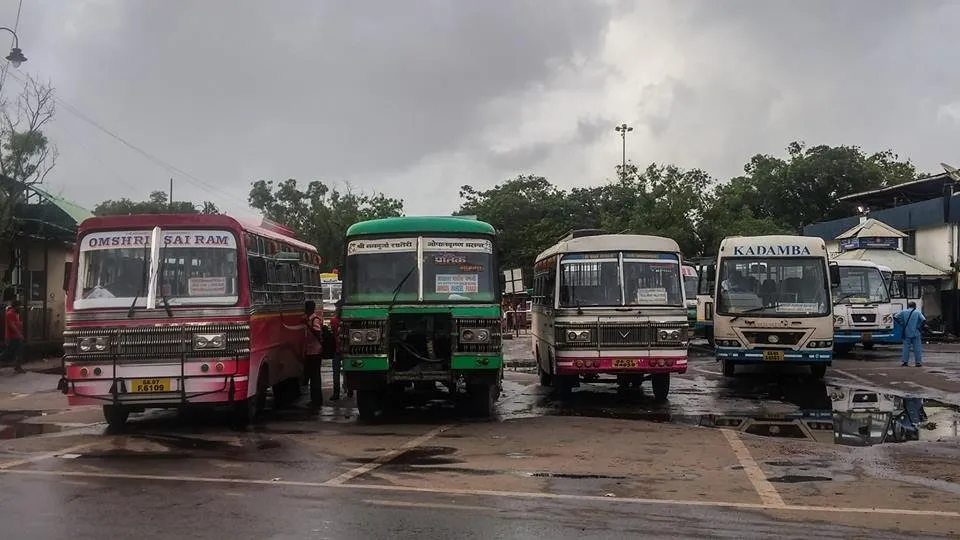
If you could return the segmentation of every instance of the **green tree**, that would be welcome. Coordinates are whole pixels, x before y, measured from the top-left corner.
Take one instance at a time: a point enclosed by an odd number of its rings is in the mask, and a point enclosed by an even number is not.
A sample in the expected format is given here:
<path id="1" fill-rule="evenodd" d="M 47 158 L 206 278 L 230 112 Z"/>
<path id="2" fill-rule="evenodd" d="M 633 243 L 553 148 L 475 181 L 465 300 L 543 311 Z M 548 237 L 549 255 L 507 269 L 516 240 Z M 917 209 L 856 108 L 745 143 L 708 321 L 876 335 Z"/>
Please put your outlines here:
<path id="1" fill-rule="evenodd" d="M 596 222 L 589 210 L 593 203 L 586 204 L 581 208 L 574 207 L 573 201 L 590 201 L 589 190 L 579 190 L 573 198 L 551 184 L 546 178 L 540 176 L 522 175 L 486 190 L 480 191 L 469 185 L 462 186 L 460 190 L 461 208 L 454 215 L 476 215 L 478 219 L 490 223 L 498 230 L 500 247 L 503 254 L 502 264 L 504 268 L 530 268 L 537 255 L 571 229 L 582 228 Z"/>
<path id="2" fill-rule="evenodd" d="M 174 201 L 170 203 L 166 192 L 157 190 L 150 193 L 148 200 L 142 201 L 133 201 L 127 197 L 116 200 L 107 200 L 100 203 L 93 209 L 93 213 L 98 216 L 117 215 L 147 214 L 191 213 L 214 214 L 220 214 L 219 208 L 213 203 L 205 200 L 199 208 L 193 203 L 188 201 Z"/>
<path id="3" fill-rule="evenodd" d="M 297 232 L 305 241 L 316 246 L 324 262 L 324 266 L 329 269 L 340 267 L 342 263 L 344 234 L 352 224 L 365 220 L 403 215 L 403 201 L 378 192 L 371 194 L 356 193 L 348 187 L 345 191 L 334 189 L 319 181 L 311 181 L 303 191 L 294 178 L 276 183 L 270 180 L 259 180 L 253 183 L 249 196 L 249 205 L 263 213 L 266 218 L 281 223 Z"/>
<path id="4" fill-rule="evenodd" d="M 734 190 L 717 190 L 718 199 L 733 198 L 733 202 L 724 202 L 727 206 L 746 208 L 755 219 L 769 218 L 793 231 L 798 231 L 806 224 L 849 216 L 855 212 L 853 205 L 839 201 L 839 197 L 914 180 L 919 176 L 910 161 L 903 161 L 890 150 L 867 155 L 858 146 L 836 146 L 820 145 L 808 147 L 803 142 L 792 142 L 787 147 L 787 159 L 760 154 L 754 156 L 744 167 L 745 175 L 732 180 L 730 184 L 739 184 Z"/>
<path id="5" fill-rule="evenodd" d="M 41 83 L 27 75 L 23 89 L 11 103 L 0 103 L 0 173 L 8 179 L 0 185 L 0 244 L 8 247 L 19 229 L 16 217 L 17 206 L 24 202 L 24 198 L 32 186 L 41 184 L 56 164 L 58 153 L 56 147 L 48 139 L 43 130 L 55 115 L 55 92 L 50 84 Z"/>

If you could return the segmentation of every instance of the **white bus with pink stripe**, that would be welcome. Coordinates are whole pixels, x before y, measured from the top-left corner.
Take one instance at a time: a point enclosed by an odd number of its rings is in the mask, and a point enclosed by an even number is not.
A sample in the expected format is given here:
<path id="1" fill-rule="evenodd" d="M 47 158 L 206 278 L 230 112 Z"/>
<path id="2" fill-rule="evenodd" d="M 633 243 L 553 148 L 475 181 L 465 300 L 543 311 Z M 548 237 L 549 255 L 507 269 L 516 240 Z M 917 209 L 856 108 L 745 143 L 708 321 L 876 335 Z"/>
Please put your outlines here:
<path id="1" fill-rule="evenodd" d="M 686 372 L 689 328 L 681 270 L 681 257 L 678 244 L 672 239 L 655 236 L 605 233 L 587 230 L 572 232 L 538 256 L 535 264 L 532 324 L 533 343 L 541 384 L 568 392 L 582 382 L 615 381 L 623 393 L 651 379 L 655 398 L 665 400 L 670 386 L 670 374 Z"/>

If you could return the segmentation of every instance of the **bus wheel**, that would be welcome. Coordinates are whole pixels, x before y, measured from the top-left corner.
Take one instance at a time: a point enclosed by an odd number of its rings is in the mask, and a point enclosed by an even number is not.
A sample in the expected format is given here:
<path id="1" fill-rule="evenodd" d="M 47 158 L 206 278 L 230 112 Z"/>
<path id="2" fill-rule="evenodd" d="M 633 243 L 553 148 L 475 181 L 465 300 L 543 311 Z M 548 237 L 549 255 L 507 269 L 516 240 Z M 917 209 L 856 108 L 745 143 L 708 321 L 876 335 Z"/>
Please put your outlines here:
<path id="1" fill-rule="evenodd" d="M 735 373 L 735 365 L 733 362 L 726 360 L 722 360 L 723 368 L 723 375 L 726 377 L 733 377 Z"/>
<path id="2" fill-rule="evenodd" d="M 658 401 L 662 401 L 666 400 L 669 393 L 670 385 L 670 376 L 669 372 L 664 374 L 654 374 L 652 377 L 652 385 L 655 399 Z"/>
<path id="3" fill-rule="evenodd" d="M 242 401 L 235 403 L 232 422 L 236 428 L 241 429 L 256 421 L 265 408 L 268 385 L 268 372 L 266 368 L 261 368 L 257 377 L 257 390 L 256 394 Z"/>
<path id="4" fill-rule="evenodd" d="M 104 405 L 102 409 L 104 418 L 108 425 L 108 428 L 112 430 L 119 430 L 123 428 L 129 417 L 130 411 L 128 408 L 118 405 Z"/>
<path id="5" fill-rule="evenodd" d="M 853 350 L 854 346 L 853 344 L 838 344 L 834 343 L 834 351 L 836 355 L 847 355 Z"/>
<path id="6" fill-rule="evenodd" d="M 478 417 L 489 417 L 493 415 L 495 398 L 494 396 L 496 391 L 495 385 L 481 384 L 474 384 L 467 387 L 467 393 L 470 415 Z"/>
<path id="7" fill-rule="evenodd" d="M 274 409 L 284 408 L 296 402 L 300 395 L 299 378 L 289 378 L 281 381 L 273 386 L 274 402 Z"/>
<path id="8" fill-rule="evenodd" d="M 362 421 L 369 421 L 374 418 L 379 408 L 379 393 L 375 390 L 358 390 L 356 394 L 356 399 L 358 411 L 358 418 Z"/>
<path id="9" fill-rule="evenodd" d="M 862 345 L 865 351 L 866 350 L 870 350 L 874 349 L 874 343 L 870 342 L 871 343 L 863 343 Z"/>
<path id="10" fill-rule="evenodd" d="M 539 385 L 543 387 L 550 387 L 553 381 L 551 375 L 542 368 L 538 360 Z"/>
<path id="11" fill-rule="evenodd" d="M 811 375 L 816 379 L 823 379 L 825 375 L 827 367 L 826 364 L 815 364 L 810 366 L 811 371 Z"/>

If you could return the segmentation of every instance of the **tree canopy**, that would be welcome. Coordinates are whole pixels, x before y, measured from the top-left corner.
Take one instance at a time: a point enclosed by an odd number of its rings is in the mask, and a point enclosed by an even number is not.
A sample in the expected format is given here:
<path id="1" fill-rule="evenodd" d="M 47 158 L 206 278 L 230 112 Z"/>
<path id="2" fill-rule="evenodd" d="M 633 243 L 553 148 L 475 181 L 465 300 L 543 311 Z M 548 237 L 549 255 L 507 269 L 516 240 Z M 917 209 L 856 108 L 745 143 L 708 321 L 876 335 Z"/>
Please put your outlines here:
<path id="1" fill-rule="evenodd" d="M 263 213 L 266 218 L 288 226 L 298 233 L 303 240 L 317 247 L 327 269 L 338 268 L 342 265 L 343 239 L 348 227 L 357 222 L 371 219 L 403 215 L 403 201 L 380 193 L 367 194 L 355 192 L 349 189 L 342 191 L 334 189 L 319 181 L 310 181 L 303 190 L 294 178 L 283 181 L 261 180 L 253 183 L 249 196 L 249 205 Z"/>
<path id="2" fill-rule="evenodd" d="M 214 203 L 207 201 L 198 206 L 188 201 L 174 201 L 170 203 L 168 193 L 159 190 L 151 192 L 148 199 L 144 201 L 134 201 L 128 198 L 122 198 L 118 200 L 107 200 L 100 203 L 93 209 L 93 213 L 98 216 L 140 214 L 192 213 L 219 214 L 219 210 Z"/>
<path id="3" fill-rule="evenodd" d="M 468 185 L 460 189 L 461 205 L 456 214 L 473 215 L 492 224 L 500 231 L 505 267 L 529 267 L 538 253 L 551 245 L 571 229 L 598 228 L 615 233 L 652 234 L 676 239 L 686 257 L 714 255 L 721 240 L 726 236 L 795 233 L 808 223 L 850 216 L 855 210 L 837 199 L 843 195 L 880 188 L 916 179 L 918 175 L 913 165 L 890 151 L 866 154 L 857 146 L 807 146 L 800 141 L 787 145 L 785 158 L 758 153 L 748 161 L 741 176 L 721 182 L 699 169 L 685 170 L 672 165 L 652 164 L 642 170 L 629 163 L 622 171 L 617 167 L 618 178 L 599 186 L 561 190 L 540 176 L 519 176 L 483 191 Z"/>

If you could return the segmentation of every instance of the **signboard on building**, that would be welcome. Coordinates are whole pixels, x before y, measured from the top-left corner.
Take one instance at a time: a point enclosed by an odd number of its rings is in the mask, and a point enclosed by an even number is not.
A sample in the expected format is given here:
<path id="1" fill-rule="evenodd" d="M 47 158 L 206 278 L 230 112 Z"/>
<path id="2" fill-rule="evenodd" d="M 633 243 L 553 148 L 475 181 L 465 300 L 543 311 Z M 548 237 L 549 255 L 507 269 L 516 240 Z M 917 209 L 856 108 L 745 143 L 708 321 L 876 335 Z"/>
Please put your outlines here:
<path id="1" fill-rule="evenodd" d="M 842 251 L 848 251 L 856 249 L 899 249 L 899 245 L 900 239 L 896 237 L 857 237 L 853 238 L 843 239 L 839 241 L 839 246 Z"/>

